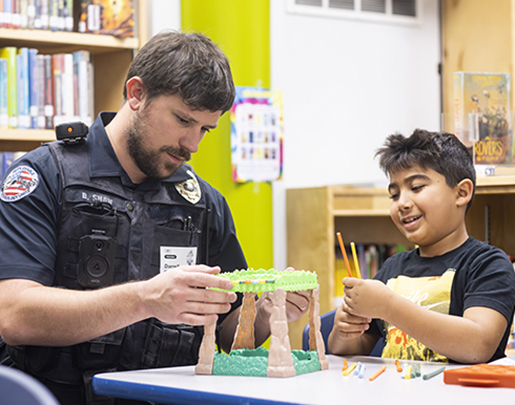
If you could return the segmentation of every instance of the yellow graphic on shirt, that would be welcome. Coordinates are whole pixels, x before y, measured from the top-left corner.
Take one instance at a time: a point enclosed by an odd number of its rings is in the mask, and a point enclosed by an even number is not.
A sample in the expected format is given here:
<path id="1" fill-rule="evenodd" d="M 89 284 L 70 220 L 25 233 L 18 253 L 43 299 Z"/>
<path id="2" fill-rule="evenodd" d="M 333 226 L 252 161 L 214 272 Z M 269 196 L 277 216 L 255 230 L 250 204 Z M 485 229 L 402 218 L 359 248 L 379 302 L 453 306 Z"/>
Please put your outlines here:
<path id="1" fill-rule="evenodd" d="M 455 273 L 455 269 L 449 269 L 442 276 L 434 277 L 423 277 L 413 278 L 402 276 L 388 280 L 387 285 L 391 290 L 417 304 L 424 308 L 444 314 L 449 314 L 450 300 L 450 293 Z M 383 321 L 387 332 L 386 344 L 382 353 L 382 357 L 409 360 L 415 360 L 448 362 L 447 358 L 435 352 L 386 321 Z"/>

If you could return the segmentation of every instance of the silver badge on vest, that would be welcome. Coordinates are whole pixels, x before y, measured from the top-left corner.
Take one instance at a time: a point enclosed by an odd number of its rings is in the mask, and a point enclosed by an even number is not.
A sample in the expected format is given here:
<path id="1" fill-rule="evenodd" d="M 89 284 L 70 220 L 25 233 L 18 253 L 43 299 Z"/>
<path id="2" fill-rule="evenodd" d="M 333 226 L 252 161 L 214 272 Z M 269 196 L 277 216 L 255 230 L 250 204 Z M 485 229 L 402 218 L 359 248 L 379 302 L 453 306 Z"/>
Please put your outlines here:
<path id="1" fill-rule="evenodd" d="M 195 204 L 199 202 L 201 198 L 201 189 L 196 177 L 189 169 L 187 172 L 191 177 L 191 178 L 180 183 L 175 184 L 175 187 L 181 196 L 191 203 Z"/>

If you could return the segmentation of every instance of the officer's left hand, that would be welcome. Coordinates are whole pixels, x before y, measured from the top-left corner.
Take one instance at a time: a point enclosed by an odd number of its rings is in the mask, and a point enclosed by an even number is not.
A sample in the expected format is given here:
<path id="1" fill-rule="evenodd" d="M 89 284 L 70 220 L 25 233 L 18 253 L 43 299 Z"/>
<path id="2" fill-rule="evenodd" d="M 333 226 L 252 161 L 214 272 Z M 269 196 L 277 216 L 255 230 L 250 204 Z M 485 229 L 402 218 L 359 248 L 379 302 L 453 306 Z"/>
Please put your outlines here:
<path id="1" fill-rule="evenodd" d="M 287 292 L 286 297 L 286 311 L 288 323 L 299 319 L 308 311 L 309 307 L 310 300 L 308 292 L 304 290 L 305 291 Z M 262 301 L 258 305 L 259 308 L 266 313 L 269 318 L 273 306 L 267 292 L 262 294 L 262 295 L 259 301 Z M 290 267 L 285 270 L 288 271 L 296 271 L 294 268 Z"/>

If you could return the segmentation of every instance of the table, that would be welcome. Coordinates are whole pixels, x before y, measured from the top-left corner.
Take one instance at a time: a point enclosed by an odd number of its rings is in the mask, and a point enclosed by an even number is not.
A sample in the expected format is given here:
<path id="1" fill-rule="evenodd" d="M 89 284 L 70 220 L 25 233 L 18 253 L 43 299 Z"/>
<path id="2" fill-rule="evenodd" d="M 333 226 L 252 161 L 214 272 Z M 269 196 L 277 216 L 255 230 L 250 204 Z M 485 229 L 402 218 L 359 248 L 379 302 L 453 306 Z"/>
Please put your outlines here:
<path id="1" fill-rule="evenodd" d="M 397 371 L 393 360 L 361 356 L 345 357 L 349 365 L 360 360 L 366 367 L 365 377 L 361 380 L 357 375 L 342 376 L 343 357 L 328 355 L 329 370 L 321 371 L 288 378 L 277 378 L 195 375 L 194 366 L 129 371 L 97 374 L 93 379 L 93 388 L 97 394 L 116 397 L 157 402 L 161 404 L 250 404 L 347 404 L 354 404 L 398 405 L 402 403 L 424 405 L 446 404 L 459 405 L 515 404 L 515 390 L 507 388 L 485 388 L 450 385 L 443 383 L 443 373 L 427 381 L 421 378 L 411 379 L 401 379 L 402 374 Z M 408 362 L 408 364 L 420 363 L 422 375 L 442 367 L 439 363 L 416 362 Z M 386 371 L 372 382 L 368 379 L 383 365 L 387 366 Z M 462 367 L 458 365 L 448 365 L 447 368 Z"/>

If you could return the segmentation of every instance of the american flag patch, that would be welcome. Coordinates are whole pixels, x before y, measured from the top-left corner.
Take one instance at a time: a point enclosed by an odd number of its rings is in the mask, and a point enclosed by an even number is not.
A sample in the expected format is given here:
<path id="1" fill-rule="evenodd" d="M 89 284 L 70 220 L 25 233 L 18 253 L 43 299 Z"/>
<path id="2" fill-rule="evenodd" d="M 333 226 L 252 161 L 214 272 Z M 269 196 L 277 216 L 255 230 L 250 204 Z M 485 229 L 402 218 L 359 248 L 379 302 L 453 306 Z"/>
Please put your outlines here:
<path id="1" fill-rule="evenodd" d="M 39 179 L 38 175 L 31 167 L 25 166 L 19 166 L 12 170 L 3 182 L 0 197 L 1 200 L 5 202 L 15 202 L 30 194 L 35 190 L 39 183 Z"/>

